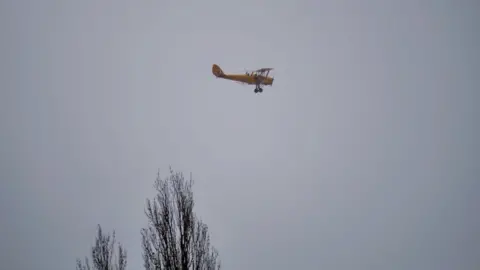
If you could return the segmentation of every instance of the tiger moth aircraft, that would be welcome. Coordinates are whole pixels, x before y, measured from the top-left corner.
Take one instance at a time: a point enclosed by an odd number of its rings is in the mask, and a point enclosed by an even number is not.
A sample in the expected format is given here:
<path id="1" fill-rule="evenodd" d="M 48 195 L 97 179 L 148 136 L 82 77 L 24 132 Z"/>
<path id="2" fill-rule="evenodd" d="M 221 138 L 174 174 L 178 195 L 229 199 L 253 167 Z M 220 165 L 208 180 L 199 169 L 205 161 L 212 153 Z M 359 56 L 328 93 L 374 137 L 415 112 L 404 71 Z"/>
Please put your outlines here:
<path id="1" fill-rule="evenodd" d="M 273 84 L 274 78 L 268 76 L 270 72 L 274 68 L 262 68 L 257 70 L 251 71 L 246 71 L 245 74 L 225 74 L 221 68 L 217 64 L 213 64 L 212 68 L 212 72 L 216 78 L 220 78 L 235 81 L 242 84 L 255 85 L 254 93 L 262 93 L 263 91 L 262 86 L 272 86 Z"/>

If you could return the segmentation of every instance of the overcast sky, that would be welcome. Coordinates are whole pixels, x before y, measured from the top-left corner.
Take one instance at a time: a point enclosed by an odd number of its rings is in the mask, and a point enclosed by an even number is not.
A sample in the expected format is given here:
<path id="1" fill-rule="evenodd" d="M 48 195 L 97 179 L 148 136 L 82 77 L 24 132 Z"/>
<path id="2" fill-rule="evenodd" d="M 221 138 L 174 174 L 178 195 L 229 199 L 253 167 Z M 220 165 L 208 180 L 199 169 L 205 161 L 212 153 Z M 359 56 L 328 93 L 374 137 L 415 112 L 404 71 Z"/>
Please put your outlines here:
<path id="1" fill-rule="evenodd" d="M 117 238 L 127 248 L 129 269 L 143 269 L 139 230 L 147 223 L 144 214 L 145 199 L 154 196 L 153 184 L 158 170 L 162 177 L 168 176 L 168 167 L 193 175 L 197 214 L 209 225 L 213 244 L 217 247 L 225 270 L 257 269 L 357 269 L 480 270 L 480 139 L 479 114 L 480 65 L 479 2 L 473 0 L 325 1 L 244 0 L 240 1 L 49 1 L 0 1 L 0 261 L 2 269 L 75 269 L 75 259 L 89 254 L 98 223 L 107 231 L 117 230 Z M 253 93 L 254 87 L 214 78 L 210 67 L 215 63 L 228 73 L 273 66 L 274 84 L 259 95 Z"/>

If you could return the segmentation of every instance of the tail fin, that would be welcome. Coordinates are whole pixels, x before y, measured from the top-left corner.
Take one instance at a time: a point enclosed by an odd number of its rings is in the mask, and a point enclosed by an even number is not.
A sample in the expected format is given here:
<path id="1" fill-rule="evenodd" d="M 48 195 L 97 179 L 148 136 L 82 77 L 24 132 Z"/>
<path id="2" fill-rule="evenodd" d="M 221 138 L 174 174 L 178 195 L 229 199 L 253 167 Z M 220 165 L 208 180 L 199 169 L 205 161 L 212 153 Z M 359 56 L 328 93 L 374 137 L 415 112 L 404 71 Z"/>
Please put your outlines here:
<path id="1" fill-rule="evenodd" d="M 213 63 L 212 69 L 212 73 L 217 77 L 222 77 L 224 76 L 224 72 L 223 71 L 218 65 L 214 64 Z"/>

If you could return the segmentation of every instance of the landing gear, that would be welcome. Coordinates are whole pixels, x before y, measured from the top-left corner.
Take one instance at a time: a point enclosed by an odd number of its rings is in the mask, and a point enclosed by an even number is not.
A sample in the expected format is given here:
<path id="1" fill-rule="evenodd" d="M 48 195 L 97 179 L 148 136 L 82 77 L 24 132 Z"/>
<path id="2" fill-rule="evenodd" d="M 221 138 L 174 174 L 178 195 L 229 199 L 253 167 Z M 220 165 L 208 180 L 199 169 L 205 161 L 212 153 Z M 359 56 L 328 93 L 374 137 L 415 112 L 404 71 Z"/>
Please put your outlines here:
<path id="1" fill-rule="evenodd" d="M 260 87 L 256 87 L 254 90 L 254 93 L 262 93 L 263 91 L 264 90 Z"/>

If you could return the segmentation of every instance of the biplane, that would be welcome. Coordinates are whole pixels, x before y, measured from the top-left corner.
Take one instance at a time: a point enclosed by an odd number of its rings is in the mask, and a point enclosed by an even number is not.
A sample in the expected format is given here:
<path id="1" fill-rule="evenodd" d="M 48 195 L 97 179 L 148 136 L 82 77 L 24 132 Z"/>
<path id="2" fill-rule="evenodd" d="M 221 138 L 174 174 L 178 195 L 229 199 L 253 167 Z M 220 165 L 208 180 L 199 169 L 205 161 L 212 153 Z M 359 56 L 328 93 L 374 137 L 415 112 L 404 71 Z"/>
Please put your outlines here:
<path id="1" fill-rule="evenodd" d="M 213 64 L 212 68 L 212 72 L 217 78 L 221 78 L 230 80 L 238 82 L 242 84 L 255 85 L 254 93 L 259 93 L 263 92 L 262 86 L 272 86 L 273 84 L 274 78 L 268 76 L 270 72 L 274 68 L 262 68 L 257 70 L 251 71 L 246 71 L 245 74 L 225 74 L 221 68 L 217 64 Z"/>

